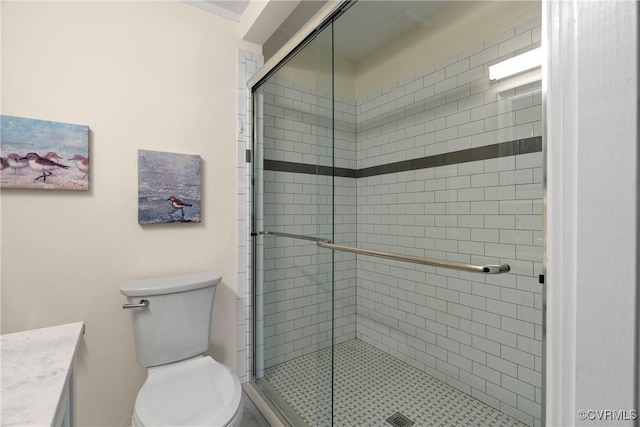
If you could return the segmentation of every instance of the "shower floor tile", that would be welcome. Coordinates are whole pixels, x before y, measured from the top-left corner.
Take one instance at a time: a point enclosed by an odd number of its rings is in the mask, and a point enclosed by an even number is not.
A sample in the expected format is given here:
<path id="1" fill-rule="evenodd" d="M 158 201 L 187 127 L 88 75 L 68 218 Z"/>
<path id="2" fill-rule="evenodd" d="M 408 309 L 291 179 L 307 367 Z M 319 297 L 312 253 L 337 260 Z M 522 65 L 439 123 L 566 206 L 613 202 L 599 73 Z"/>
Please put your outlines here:
<path id="1" fill-rule="evenodd" d="M 385 420 L 396 412 L 400 412 L 412 421 L 414 427 L 436 426 L 503 427 L 511 426 L 526 427 L 522 423 L 431 376 L 359 340 L 354 339 L 335 346 L 334 357 L 335 382 L 334 397 L 334 425 L 341 427 L 363 426 L 370 427 L 389 427 Z M 315 427 L 327 426 L 331 423 L 327 415 L 330 407 L 331 355 L 329 348 L 266 369 L 264 378 L 288 405 L 308 424 Z"/>

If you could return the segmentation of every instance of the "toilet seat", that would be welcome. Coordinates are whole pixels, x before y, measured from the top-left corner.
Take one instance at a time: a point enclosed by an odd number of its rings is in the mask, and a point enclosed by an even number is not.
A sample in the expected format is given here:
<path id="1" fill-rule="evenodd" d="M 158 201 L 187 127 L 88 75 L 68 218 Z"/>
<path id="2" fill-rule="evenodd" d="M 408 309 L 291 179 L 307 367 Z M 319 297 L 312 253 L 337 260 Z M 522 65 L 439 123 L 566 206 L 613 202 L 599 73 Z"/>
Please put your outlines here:
<path id="1" fill-rule="evenodd" d="M 207 356 L 190 359 L 172 364 L 149 368 L 149 376 L 139 392 L 136 401 L 132 421 L 134 426 L 205 426 L 222 427 L 235 424 L 241 405 L 242 390 L 237 376 L 226 366 Z"/>

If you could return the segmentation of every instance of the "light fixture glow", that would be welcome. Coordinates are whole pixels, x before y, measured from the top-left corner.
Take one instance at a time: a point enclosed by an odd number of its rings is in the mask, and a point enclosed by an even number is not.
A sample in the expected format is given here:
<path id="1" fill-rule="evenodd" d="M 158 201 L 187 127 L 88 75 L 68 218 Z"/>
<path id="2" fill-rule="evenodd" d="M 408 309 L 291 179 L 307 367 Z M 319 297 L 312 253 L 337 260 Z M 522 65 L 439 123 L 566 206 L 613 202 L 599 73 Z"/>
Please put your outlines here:
<path id="1" fill-rule="evenodd" d="M 542 52 L 541 48 L 537 48 L 489 67 L 489 80 L 498 80 L 507 77 L 541 66 L 542 62 Z"/>

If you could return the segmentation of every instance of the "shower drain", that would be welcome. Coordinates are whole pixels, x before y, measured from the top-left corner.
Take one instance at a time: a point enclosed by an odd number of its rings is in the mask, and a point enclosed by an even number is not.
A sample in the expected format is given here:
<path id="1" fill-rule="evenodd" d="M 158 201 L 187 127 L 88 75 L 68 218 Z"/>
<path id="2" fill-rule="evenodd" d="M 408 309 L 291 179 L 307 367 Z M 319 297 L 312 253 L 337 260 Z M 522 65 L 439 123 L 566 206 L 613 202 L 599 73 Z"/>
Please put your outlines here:
<path id="1" fill-rule="evenodd" d="M 411 426 L 415 423 L 409 419 L 405 416 L 399 412 L 397 412 L 391 416 L 386 419 L 386 422 L 392 426 L 397 427 L 409 427 Z"/>

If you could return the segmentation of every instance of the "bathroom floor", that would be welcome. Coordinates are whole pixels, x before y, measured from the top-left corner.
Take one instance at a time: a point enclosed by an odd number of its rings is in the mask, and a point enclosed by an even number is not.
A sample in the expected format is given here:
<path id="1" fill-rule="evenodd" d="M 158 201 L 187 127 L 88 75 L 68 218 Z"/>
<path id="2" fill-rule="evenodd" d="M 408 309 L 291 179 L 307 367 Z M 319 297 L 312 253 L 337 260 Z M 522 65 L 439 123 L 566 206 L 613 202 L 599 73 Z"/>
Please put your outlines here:
<path id="1" fill-rule="evenodd" d="M 335 390 L 334 397 L 334 425 L 342 427 L 363 426 L 390 427 L 385 420 L 398 412 L 414 422 L 413 426 L 455 426 L 526 427 L 522 423 L 431 376 L 359 340 L 355 339 L 336 345 L 334 353 Z M 327 349 L 266 369 L 264 380 L 311 426 L 325 426 L 331 422 L 325 417 L 330 404 L 329 382 L 331 363 L 331 352 Z M 396 425 L 410 426 L 401 422 Z"/>
<path id="2" fill-rule="evenodd" d="M 243 416 L 239 427 L 263 427 L 267 425 L 257 417 L 254 411 L 246 407 L 243 411 Z"/>
<path id="3" fill-rule="evenodd" d="M 269 425 L 251 400 L 248 396 L 244 395 L 243 398 L 243 405 L 244 405 L 242 419 L 238 427 L 269 427 Z"/>

